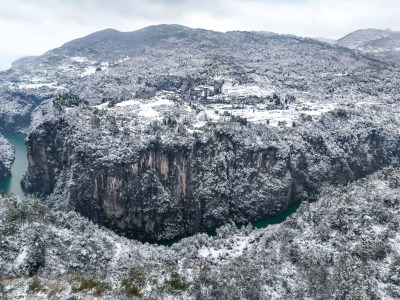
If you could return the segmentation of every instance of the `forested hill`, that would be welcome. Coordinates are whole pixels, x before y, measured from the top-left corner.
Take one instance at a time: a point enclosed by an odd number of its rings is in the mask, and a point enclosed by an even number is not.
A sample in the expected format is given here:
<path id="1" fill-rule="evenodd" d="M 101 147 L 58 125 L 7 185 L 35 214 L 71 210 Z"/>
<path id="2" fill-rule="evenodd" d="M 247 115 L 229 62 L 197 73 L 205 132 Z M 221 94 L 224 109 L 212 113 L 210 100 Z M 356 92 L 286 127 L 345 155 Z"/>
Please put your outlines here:
<path id="1" fill-rule="evenodd" d="M 338 40 L 337 45 L 353 49 L 357 49 L 372 56 L 387 62 L 395 65 L 400 66 L 400 32 L 396 31 L 387 30 L 369 29 L 362 29 L 353 32 Z"/>
<path id="2" fill-rule="evenodd" d="M 175 25 L 158 25 L 127 33 L 109 29 L 69 42 L 40 56 L 20 59 L 8 70 L 0 73 L 0 129 L 25 132 L 29 166 L 24 181 L 25 189 L 41 199 L 0 195 L 0 298 L 90 298 L 121 299 L 136 297 L 163 299 L 399 299 L 399 227 L 400 71 L 392 59 L 396 55 L 395 34 L 373 30 L 357 32 L 332 45 L 312 39 L 262 32 L 233 31 L 224 33 Z M 296 202 L 300 209 L 281 224 L 257 230 L 244 226 L 239 231 L 236 226 L 279 214 Z M 13 157 L 11 145 L 0 137 L 0 158 L 7 172 Z M 136 241 L 158 242 L 190 235 L 170 248 Z M 216 229 L 216 238 L 201 232 Z"/>
<path id="3" fill-rule="evenodd" d="M 72 93 L 94 104 L 98 104 L 107 99 L 151 98 L 160 90 L 177 91 L 180 99 L 193 100 L 198 89 L 205 85 L 214 86 L 218 93 L 225 83 L 227 88 L 232 85 L 237 87 L 221 96 L 243 96 L 243 94 L 266 95 L 285 93 L 296 97 L 327 102 L 340 101 L 344 98 L 346 102 L 361 101 L 367 97 L 379 95 L 381 99 L 392 98 L 398 95 L 398 72 L 393 72 L 390 64 L 366 57 L 359 52 L 309 39 L 263 32 L 247 32 L 235 31 L 223 33 L 199 29 L 193 29 L 177 25 L 159 25 L 128 33 L 109 29 L 72 41 L 39 57 L 21 60 L 11 69 L 0 73 L 0 128 L 12 130 L 27 130 L 31 121 L 31 113 L 43 101 L 66 92 Z M 248 91 L 249 87 L 258 88 L 260 92 Z M 243 86 L 245 93 L 236 90 Z"/>

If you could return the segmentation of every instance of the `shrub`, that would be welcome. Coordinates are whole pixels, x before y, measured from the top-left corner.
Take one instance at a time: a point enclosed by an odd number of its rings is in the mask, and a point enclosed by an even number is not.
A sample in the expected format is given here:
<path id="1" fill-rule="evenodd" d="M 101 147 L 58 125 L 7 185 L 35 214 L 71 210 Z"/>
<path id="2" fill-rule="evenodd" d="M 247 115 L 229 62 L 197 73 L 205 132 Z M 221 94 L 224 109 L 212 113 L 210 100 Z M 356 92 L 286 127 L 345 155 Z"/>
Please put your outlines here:
<path id="1" fill-rule="evenodd" d="M 26 222 L 30 222 L 34 214 L 32 208 L 29 203 L 26 199 L 19 201 L 15 199 L 14 199 L 9 198 L 7 202 L 7 207 L 8 211 L 6 217 L 7 215 L 7 222 L 15 222 L 24 224 Z"/>
<path id="2" fill-rule="evenodd" d="M 27 293 L 30 294 L 38 293 L 39 292 L 45 290 L 41 282 L 37 276 L 34 276 L 30 284 L 28 286 Z"/>
<path id="3" fill-rule="evenodd" d="M 53 283 L 50 283 L 46 284 L 46 286 L 48 289 L 48 295 L 49 299 L 52 299 L 66 289 L 66 286 L 61 283 L 62 282 L 57 281 Z"/>
<path id="4" fill-rule="evenodd" d="M 131 268 L 129 272 L 130 279 L 137 284 L 141 286 L 142 285 L 145 283 L 146 277 L 144 271 L 140 269 L 136 268 Z"/>
<path id="5" fill-rule="evenodd" d="M 81 105 L 87 106 L 89 103 L 85 100 L 81 99 L 77 96 L 72 94 L 64 93 L 66 94 L 61 94 L 56 97 L 53 101 L 53 107 L 60 110 L 64 107 L 75 107 Z"/>
<path id="6" fill-rule="evenodd" d="M 40 237 L 40 233 L 36 232 L 33 239 L 33 244 L 31 250 L 27 259 L 29 275 L 31 276 L 36 274 L 41 267 L 45 266 L 45 244 Z"/>
<path id="7" fill-rule="evenodd" d="M 171 277 L 169 280 L 165 280 L 165 284 L 176 290 L 186 290 L 191 284 L 192 283 L 187 283 L 183 281 L 179 274 L 177 272 L 173 272 L 171 275 Z"/>
<path id="8" fill-rule="evenodd" d="M 302 121 L 305 122 L 312 121 L 312 116 L 307 114 L 301 113 L 300 116 Z"/>
<path id="9" fill-rule="evenodd" d="M 345 109 L 339 108 L 340 109 L 336 109 L 332 111 L 330 111 L 330 114 L 334 117 L 340 119 L 348 119 L 350 117 L 349 113 Z"/>
<path id="10" fill-rule="evenodd" d="M 4 299 L 5 300 L 7 299 L 6 294 L 6 290 L 4 285 L 1 281 L 0 284 L 0 299 Z"/>
<path id="11" fill-rule="evenodd" d="M 95 289 L 94 295 L 97 296 L 101 296 L 105 291 L 110 290 L 112 288 L 110 283 L 105 282 L 90 278 L 82 278 L 82 279 L 79 285 L 75 284 L 72 286 L 71 291 L 74 293 Z"/>
<path id="12" fill-rule="evenodd" d="M 96 284 L 94 295 L 98 297 L 102 295 L 103 293 L 112 289 L 112 287 L 110 283 L 101 281 L 97 281 L 97 286 Z"/>
<path id="13" fill-rule="evenodd" d="M 121 281 L 121 292 L 124 294 L 129 297 L 137 297 L 141 298 L 142 296 L 140 289 L 137 285 L 135 285 L 133 281 L 129 279 L 125 279 Z"/>

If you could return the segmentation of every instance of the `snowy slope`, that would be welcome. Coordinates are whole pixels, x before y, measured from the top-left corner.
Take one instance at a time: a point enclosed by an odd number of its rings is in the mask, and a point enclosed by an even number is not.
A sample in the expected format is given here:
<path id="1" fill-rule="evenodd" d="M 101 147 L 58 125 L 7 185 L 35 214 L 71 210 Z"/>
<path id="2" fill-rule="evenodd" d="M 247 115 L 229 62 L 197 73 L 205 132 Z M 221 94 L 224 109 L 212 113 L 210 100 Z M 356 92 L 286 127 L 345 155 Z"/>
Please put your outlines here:
<path id="1" fill-rule="evenodd" d="M 362 29 L 351 33 L 342 38 L 337 41 L 337 45 L 353 49 L 356 49 L 369 54 L 382 60 L 390 63 L 399 66 L 400 62 L 400 32 L 388 30 L 368 29 Z"/>
<path id="2" fill-rule="evenodd" d="M 159 25 L 132 32 L 119 32 L 115 30 L 104 30 L 70 42 L 39 57 L 22 61 L 11 69 L 0 73 L 0 128 L 26 130 L 29 125 L 32 111 L 43 101 L 62 93 L 69 92 L 77 95 L 93 104 L 99 104 L 108 99 L 152 98 L 161 90 L 176 92 L 178 97 L 183 100 L 199 101 L 208 92 L 207 97 L 212 97 L 210 87 L 218 96 L 223 83 L 241 87 L 237 92 L 232 88 L 229 93 L 223 93 L 220 97 L 230 99 L 234 96 L 243 96 L 241 92 L 242 86 L 248 90 L 245 95 L 261 96 L 259 92 L 253 92 L 255 87 L 261 91 L 262 96 L 270 95 L 274 92 L 312 101 L 328 101 L 345 98 L 345 101 L 360 101 L 363 97 L 367 97 L 381 86 L 381 78 L 386 78 L 385 86 L 397 87 L 399 79 L 389 69 L 380 70 L 384 64 L 371 60 L 349 50 L 312 40 L 290 36 L 259 32 L 231 32 L 223 33 L 170 25 Z M 390 96 L 383 88 L 380 93 L 382 97 Z M 354 89 L 355 82 L 361 87 Z"/>
<path id="3" fill-rule="evenodd" d="M 283 223 L 265 228 L 252 230 L 248 226 L 239 230 L 231 224 L 218 229 L 216 238 L 202 234 L 184 239 L 169 248 L 131 241 L 96 226 L 73 213 L 55 213 L 31 199 L 27 201 L 3 197 L 0 202 L 0 232 L 3 237 L 0 241 L 0 273 L 3 277 L 0 281 L 0 295 L 15 299 L 40 299 L 51 295 L 52 299 L 65 299 L 71 296 L 98 299 L 119 299 L 140 294 L 146 298 L 165 299 L 194 299 L 200 295 L 205 299 L 225 298 L 233 295 L 239 299 L 299 299 L 356 298 L 397 299 L 400 295 L 399 281 L 400 235 L 399 224 L 400 168 L 391 167 L 344 187 L 336 189 L 328 188 L 317 202 L 303 205 Z M 29 273 L 38 277 L 20 277 Z"/>
<path id="4" fill-rule="evenodd" d="M 356 31 L 355 31 L 338 40 L 337 43 L 338 45 L 350 48 L 357 49 L 361 49 L 373 41 L 377 41 L 381 40 L 382 41 L 389 37 L 396 35 L 397 33 L 389 30 L 369 29 L 361 29 Z"/>

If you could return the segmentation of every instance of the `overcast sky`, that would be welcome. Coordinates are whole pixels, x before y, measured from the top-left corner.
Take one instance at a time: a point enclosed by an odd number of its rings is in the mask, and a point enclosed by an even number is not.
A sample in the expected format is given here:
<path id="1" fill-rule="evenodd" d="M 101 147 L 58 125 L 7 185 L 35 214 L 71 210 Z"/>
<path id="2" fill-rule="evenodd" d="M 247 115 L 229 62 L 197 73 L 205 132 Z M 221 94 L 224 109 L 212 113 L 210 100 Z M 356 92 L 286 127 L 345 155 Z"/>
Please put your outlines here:
<path id="1" fill-rule="evenodd" d="M 339 38 L 357 29 L 364 28 L 372 28 L 400 30 L 400 0 L 233 0 L 68 0 L 0 0 L 0 69 L 6 69 L 15 58 L 28 55 L 39 55 L 68 41 L 107 28 L 112 28 L 122 31 L 132 31 L 149 25 L 162 24 L 180 24 L 196 28 L 212 29 L 218 31 L 241 30 L 258 30 L 312 37 Z"/>

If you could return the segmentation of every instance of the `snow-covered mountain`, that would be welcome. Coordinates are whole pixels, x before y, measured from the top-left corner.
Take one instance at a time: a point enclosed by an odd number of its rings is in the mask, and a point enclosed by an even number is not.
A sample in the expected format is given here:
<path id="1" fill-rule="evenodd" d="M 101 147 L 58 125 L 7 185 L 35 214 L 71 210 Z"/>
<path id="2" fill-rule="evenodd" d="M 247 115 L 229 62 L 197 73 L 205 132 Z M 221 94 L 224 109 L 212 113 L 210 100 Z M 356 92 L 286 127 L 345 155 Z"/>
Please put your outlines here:
<path id="1" fill-rule="evenodd" d="M 0 73 L 0 128 L 26 130 L 31 122 L 31 113 L 42 101 L 63 93 L 68 92 L 76 95 L 92 104 L 99 104 L 108 99 L 150 98 L 160 91 L 165 90 L 175 92 L 181 99 L 192 100 L 213 87 L 219 92 L 221 88 L 226 91 L 221 97 L 260 96 L 272 96 L 274 92 L 314 101 L 326 99 L 329 103 L 344 96 L 362 101 L 381 89 L 380 97 L 387 98 L 387 84 L 380 86 L 380 80 L 376 81 L 375 76 L 386 77 L 390 86 L 396 86 L 397 76 L 390 75 L 386 64 L 376 60 L 370 60 L 353 51 L 319 42 L 314 40 L 262 32 L 231 32 L 223 33 L 174 25 L 159 25 L 128 33 L 108 29 L 68 43 L 59 48 L 50 51 L 34 60 Z M 354 82 L 361 86 L 354 90 Z"/>
<path id="2" fill-rule="evenodd" d="M 398 67 L 400 63 L 400 32 L 396 31 L 387 30 L 371 29 L 362 29 L 353 32 L 338 40 L 337 45 L 345 47 L 352 49 L 357 49 L 363 52 L 368 53 L 384 61 L 390 62 L 396 64 Z"/>
<path id="3" fill-rule="evenodd" d="M 335 45 L 315 40 L 263 32 L 217 32 L 174 25 L 158 25 L 127 33 L 109 29 L 72 41 L 39 57 L 19 60 L 10 70 L 0 73 L 0 128 L 26 131 L 29 163 L 25 187 L 53 210 L 31 198 L 0 197 L 0 297 L 65 299 L 72 297 L 113 299 L 135 297 L 162 299 L 310 299 L 399 298 L 399 171 L 396 165 L 400 158 L 400 73 L 392 61 L 362 45 L 390 46 L 397 39 L 376 31 L 358 33 Z M 282 212 L 290 203 L 301 203 L 300 209 L 283 224 L 257 230 L 244 227 L 239 231 L 233 223 L 242 224 Z M 127 240 L 124 236 L 153 242 L 196 233 L 169 248 Z M 217 228 L 217 238 L 198 232 Z M 112 229 L 99 228 L 95 223 Z"/>
<path id="4" fill-rule="evenodd" d="M 46 196 L 50 202 L 66 209 L 75 209 L 95 221 L 128 236 L 143 240 L 158 241 L 214 228 L 231 220 L 243 223 L 279 213 L 291 203 L 299 202 L 304 197 L 314 197 L 321 183 L 343 184 L 372 172 L 396 159 L 398 115 L 385 117 L 398 110 L 400 74 L 390 65 L 355 51 L 309 39 L 259 32 L 234 32 L 222 33 L 173 25 L 159 25 L 128 33 L 108 29 L 71 42 L 9 72 L 27 80 L 37 77 L 37 83 L 19 83 L 18 92 L 36 95 L 34 101 L 29 103 L 34 110 L 28 142 L 29 168 L 26 184 L 28 191 Z M 64 94 L 47 100 L 56 91 Z M 380 116 L 373 115 L 376 108 L 381 111 Z M 343 140 L 352 141 L 344 146 Z M 391 142 L 376 142 L 387 139 Z"/>
<path id="5" fill-rule="evenodd" d="M 158 241 L 214 229 L 230 221 L 243 224 L 277 214 L 286 209 L 289 204 L 316 197 L 322 185 L 347 184 L 399 159 L 400 106 L 379 102 L 352 104 L 335 103 L 337 107 L 306 108 L 290 99 L 274 99 L 284 104 L 270 104 L 269 100 L 245 100 L 221 104 L 183 103 L 168 94 L 162 94 L 148 100 L 138 99 L 92 106 L 68 96 L 57 98 L 50 103 L 43 121 L 29 135 L 27 141 L 29 168 L 26 185 L 29 192 L 43 195 L 49 205 L 65 209 L 73 209 L 97 223 L 113 229 L 123 235 L 145 241 Z M 274 121 L 277 116 L 288 121 Z"/>
<path id="6" fill-rule="evenodd" d="M 400 32 L 393 31 L 389 30 L 369 29 L 360 29 L 349 34 L 342 38 L 337 41 L 337 44 L 341 46 L 353 49 L 358 49 L 366 51 L 370 51 L 377 50 L 379 47 L 385 50 L 389 50 L 400 47 Z"/>
<path id="7" fill-rule="evenodd" d="M 37 59 L 37 56 L 24 56 L 26 57 L 22 57 L 12 62 L 11 66 L 12 68 L 16 68 L 22 65 L 24 65 L 33 62 Z"/>
<path id="8" fill-rule="evenodd" d="M 25 129 L 31 124 L 28 153 L 30 165 L 26 183 L 27 190 L 47 196 L 51 202 L 66 209 L 74 208 L 94 220 L 127 235 L 145 240 L 160 240 L 214 228 L 231 220 L 242 223 L 278 213 L 291 203 L 301 201 L 299 195 L 314 196 L 320 183 L 344 183 L 366 175 L 396 159 L 398 114 L 385 118 L 398 109 L 400 75 L 393 66 L 353 50 L 308 39 L 262 32 L 231 32 L 223 33 L 174 25 L 158 25 L 127 33 L 107 29 L 70 42 L 41 56 L 2 73 L 0 123 L 4 127 Z M 338 182 L 337 175 L 345 169 L 347 174 Z M 314 168 L 315 156 L 323 168 Z M 342 140 L 351 140 L 350 146 L 343 145 Z M 258 205 L 250 205 L 258 197 Z M 220 153 L 232 158 L 228 161 Z M 337 159 L 338 152 L 345 152 Z M 377 143 L 387 139 L 391 142 Z M 379 108 L 380 116 L 374 113 Z"/>

